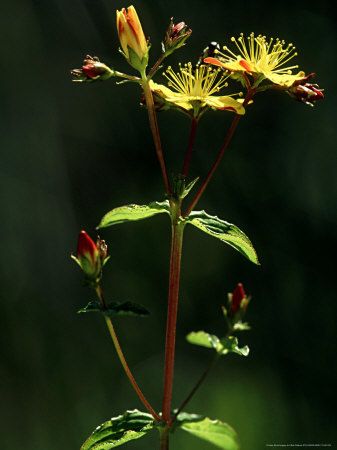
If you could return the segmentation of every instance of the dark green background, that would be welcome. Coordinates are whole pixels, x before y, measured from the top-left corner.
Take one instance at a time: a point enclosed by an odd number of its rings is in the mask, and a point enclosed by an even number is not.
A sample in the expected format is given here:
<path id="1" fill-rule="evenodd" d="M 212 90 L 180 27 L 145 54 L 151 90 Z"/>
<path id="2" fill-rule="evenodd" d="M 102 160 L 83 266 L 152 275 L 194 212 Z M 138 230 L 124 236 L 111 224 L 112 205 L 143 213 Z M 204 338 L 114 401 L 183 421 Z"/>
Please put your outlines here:
<path id="1" fill-rule="evenodd" d="M 170 64 L 196 60 L 204 47 L 212 40 L 227 42 L 231 36 L 253 31 L 293 42 L 299 50 L 298 63 L 306 73 L 317 72 L 317 82 L 326 90 L 326 99 L 311 109 L 276 91 L 258 95 L 239 125 L 227 154 L 198 207 L 240 226 L 252 240 L 261 260 L 261 267 L 254 266 L 232 249 L 191 227 L 185 233 L 177 343 L 174 407 L 179 404 L 211 359 L 210 351 L 187 344 L 183 337 L 191 330 L 203 329 L 221 335 L 224 331 L 220 308 L 227 294 L 241 281 L 253 299 L 247 315 L 253 331 L 240 335 L 241 343 L 252 347 L 248 359 L 234 355 L 223 358 L 186 410 L 225 420 L 239 432 L 243 450 L 263 450 L 267 444 L 337 444 L 335 425 L 336 358 L 335 353 L 337 223 L 336 138 L 336 21 L 331 2 L 322 0 L 315 7 L 305 2 L 293 3 L 201 1 L 134 1 L 147 36 L 151 36 L 153 63 L 160 52 L 160 43 L 170 17 L 186 21 L 194 31 L 186 47 L 171 57 Z M 142 408 L 121 369 L 101 317 L 76 315 L 76 311 L 94 297 L 82 284 L 82 274 L 68 256 L 75 250 L 79 229 L 85 229 L 92 234 L 103 213 L 118 205 L 163 200 L 163 187 L 145 111 L 139 108 L 140 91 L 137 85 L 117 86 L 113 83 L 72 84 L 68 70 L 80 66 L 85 54 L 95 55 L 116 68 L 133 73 L 119 54 L 114 11 L 128 5 L 112 0 L 8 1 L 2 15 L 1 212 L 1 388 L 1 450 L 76 450 L 97 424 L 128 409 Z M 156 409 L 160 408 L 161 398 L 170 233 L 168 216 L 158 216 L 148 221 L 118 226 L 103 231 L 111 256 L 102 285 L 109 300 L 129 299 L 144 304 L 153 312 L 149 319 L 121 318 L 116 323 L 120 340 L 137 380 Z M 190 177 L 206 175 L 233 116 L 226 112 L 209 112 L 201 122 Z M 169 170 L 180 171 L 188 135 L 188 119 L 176 112 L 166 112 L 158 117 Z M 205 450 L 213 447 L 177 431 L 173 438 L 174 450 Z M 157 448 L 157 435 L 127 444 L 130 449 Z"/>

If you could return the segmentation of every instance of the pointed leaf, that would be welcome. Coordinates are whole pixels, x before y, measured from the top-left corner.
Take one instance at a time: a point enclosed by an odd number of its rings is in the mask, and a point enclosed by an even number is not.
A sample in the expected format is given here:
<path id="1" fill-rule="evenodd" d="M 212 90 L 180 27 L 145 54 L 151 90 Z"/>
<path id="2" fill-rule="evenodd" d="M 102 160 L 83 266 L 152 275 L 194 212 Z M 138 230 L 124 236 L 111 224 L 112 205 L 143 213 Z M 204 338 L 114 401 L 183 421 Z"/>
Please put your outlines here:
<path id="1" fill-rule="evenodd" d="M 149 414 L 136 410 L 126 411 L 123 415 L 113 418 L 96 428 L 82 446 L 80 450 L 109 450 L 132 440 L 140 438 L 154 428 L 153 417 Z"/>
<path id="2" fill-rule="evenodd" d="M 194 186 L 199 179 L 199 177 L 198 177 L 193 180 L 186 186 L 182 195 L 182 198 L 185 198 L 187 196 Z"/>
<path id="3" fill-rule="evenodd" d="M 148 205 L 140 205 L 132 204 L 116 208 L 108 212 L 102 219 L 100 223 L 97 228 L 103 228 L 111 226 L 117 224 L 127 222 L 136 221 L 148 218 L 161 213 L 166 213 L 170 214 L 169 200 L 166 200 L 162 202 L 153 202 Z"/>
<path id="4" fill-rule="evenodd" d="M 99 312 L 109 317 L 112 317 L 116 315 L 125 315 L 142 316 L 146 316 L 150 314 L 146 308 L 139 304 L 128 301 L 122 302 L 113 302 L 108 304 L 106 309 L 103 309 L 101 304 L 97 299 L 88 303 L 88 305 L 78 311 L 78 313 Z"/>
<path id="5" fill-rule="evenodd" d="M 192 344 L 214 349 L 216 350 L 220 342 L 219 338 L 216 336 L 203 331 L 199 331 L 197 332 L 193 332 L 189 333 L 186 337 L 187 341 Z"/>
<path id="6" fill-rule="evenodd" d="M 252 262 L 256 264 L 259 264 L 258 258 L 255 250 L 249 238 L 236 226 L 221 219 L 216 216 L 211 216 L 204 211 L 192 211 L 186 220 L 186 223 L 189 223 L 200 229 L 206 233 L 230 245 L 241 253 Z"/>
<path id="7" fill-rule="evenodd" d="M 212 420 L 206 417 L 192 414 L 181 413 L 177 418 L 175 426 L 199 438 L 211 443 L 224 450 L 239 450 L 240 447 L 238 437 L 235 431 L 227 424 L 218 420 Z"/>

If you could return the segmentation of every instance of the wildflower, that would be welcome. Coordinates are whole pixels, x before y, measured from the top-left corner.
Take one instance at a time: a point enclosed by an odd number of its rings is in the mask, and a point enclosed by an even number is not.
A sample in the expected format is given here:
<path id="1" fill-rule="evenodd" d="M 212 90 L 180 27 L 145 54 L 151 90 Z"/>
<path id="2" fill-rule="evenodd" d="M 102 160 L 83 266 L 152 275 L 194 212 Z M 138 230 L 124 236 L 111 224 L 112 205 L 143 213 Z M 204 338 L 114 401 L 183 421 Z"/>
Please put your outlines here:
<path id="1" fill-rule="evenodd" d="M 107 247 L 104 241 L 98 237 L 96 244 L 86 232 L 82 230 L 79 235 L 77 249 L 77 257 L 71 255 L 72 259 L 74 259 L 80 267 L 84 274 L 87 281 L 94 283 L 94 284 L 98 282 L 101 277 L 102 268 L 106 263 L 109 258 L 107 255 Z"/>
<path id="2" fill-rule="evenodd" d="M 292 43 L 286 45 L 284 41 L 272 38 L 268 41 L 266 37 L 261 35 L 256 36 L 252 32 L 246 41 L 242 33 L 238 39 L 232 37 L 232 40 L 235 44 L 240 54 L 235 53 L 227 47 L 223 47 L 224 53 L 218 51 L 218 58 L 206 58 L 204 62 L 212 64 L 233 72 L 233 77 L 238 79 L 245 85 L 247 85 L 245 74 L 253 75 L 255 88 L 265 79 L 269 79 L 274 84 L 286 87 L 290 87 L 294 82 L 303 78 L 305 72 L 299 72 L 295 75 L 291 70 L 299 67 L 296 65 L 285 66 L 297 53 Z"/>
<path id="3" fill-rule="evenodd" d="M 98 57 L 94 56 L 86 55 L 86 59 L 84 60 L 84 64 L 81 69 L 74 69 L 69 72 L 76 78 L 72 81 L 80 82 L 87 81 L 104 80 L 109 78 L 115 75 L 114 71 L 104 64 L 99 61 Z"/>
<path id="4" fill-rule="evenodd" d="M 170 105 L 190 114 L 189 110 L 193 110 L 194 117 L 198 118 L 209 106 L 213 109 L 230 110 L 238 114 L 244 114 L 245 110 L 241 103 L 229 96 L 220 96 L 212 95 L 218 92 L 227 85 L 226 79 L 229 77 L 225 74 L 222 74 L 218 77 L 220 71 L 204 65 L 194 68 L 190 62 L 181 67 L 178 72 L 174 72 L 170 66 L 163 75 L 168 79 L 168 84 L 172 89 L 160 84 L 150 81 L 150 86 L 156 96 L 158 96 Z"/>
<path id="5" fill-rule="evenodd" d="M 316 75 L 312 73 L 305 77 L 300 80 L 295 81 L 293 85 L 287 90 L 287 93 L 296 100 L 304 103 L 310 106 L 314 106 L 315 102 L 320 99 L 324 98 L 323 91 L 317 84 L 306 83 L 307 81 Z"/>
<path id="6" fill-rule="evenodd" d="M 148 63 L 148 52 L 150 47 L 148 45 L 140 22 L 136 11 L 134 7 L 130 6 L 127 10 L 124 8 L 120 11 L 116 10 L 117 20 L 117 29 L 121 46 L 125 57 L 130 65 L 141 72 L 144 71 Z"/>
<path id="7" fill-rule="evenodd" d="M 164 42 L 162 43 L 162 47 L 163 53 L 167 56 L 179 48 L 186 44 L 185 42 L 192 32 L 184 22 L 180 22 L 174 26 L 173 19 L 172 17 L 169 26 L 165 36 Z"/>

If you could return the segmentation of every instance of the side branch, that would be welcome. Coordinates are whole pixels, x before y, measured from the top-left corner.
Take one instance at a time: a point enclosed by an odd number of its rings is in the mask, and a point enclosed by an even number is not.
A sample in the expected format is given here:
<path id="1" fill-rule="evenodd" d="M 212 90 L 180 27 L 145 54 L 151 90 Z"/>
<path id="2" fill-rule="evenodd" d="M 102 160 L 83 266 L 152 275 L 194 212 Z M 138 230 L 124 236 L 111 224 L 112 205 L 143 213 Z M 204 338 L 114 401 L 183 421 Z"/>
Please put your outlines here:
<path id="1" fill-rule="evenodd" d="M 159 130 L 155 108 L 154 103 L 153 96 L 149 84 L 149 82 L 145 75 L 142 78 L 142 85 L 145 97 L 146 105 L 148 112 L 150 126 L 152 133 L 155 146 L 157 154 L 161 169 L 166 191 L 170 195 L 171 193 L 171 189 L 164 158 L 162 148 Z"/>
<path id="2" fill-rule="evenodd" d="M 144 406 L 153 417 L 159 423 L 160 419 L 156 412 L 153 409 L 143 394 L 136 382 L 128 366 L 120 345 L 114 328 L 112 322 L 111 318 L 105 316 L 106 323 L 108 328 L 115 347 L 117 353 L 121 363 L 128 378 L 137 395 L 143 404 Z M 97 285 L 96 292 L 98 297 L 104 309 L 106 308 L 106 304 L 103 295 L 100 285 Z"/>
<path id="3" fill-rule="evenodd" d="M 183 215 L 186 218 L 194 208 L 198 202 L 203 193 L 217 168 L 230 141 L 238 123 L 241 117 L 241 115 L 236 114 L 229 129 L 228 133 L 215 161 L 205 179 L 191 203 Z M 244 108 L 248 104 L 255 92 L 253 89 L 249 89 L 243 104 Z"/>

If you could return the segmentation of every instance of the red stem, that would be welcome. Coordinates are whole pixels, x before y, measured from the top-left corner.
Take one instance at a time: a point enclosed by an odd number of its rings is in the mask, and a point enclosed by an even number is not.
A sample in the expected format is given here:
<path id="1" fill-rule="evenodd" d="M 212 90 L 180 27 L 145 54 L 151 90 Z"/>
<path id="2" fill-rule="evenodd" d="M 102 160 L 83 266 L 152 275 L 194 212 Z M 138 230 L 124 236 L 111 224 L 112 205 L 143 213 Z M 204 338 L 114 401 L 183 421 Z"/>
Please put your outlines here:
<path id="1" fill-rule="evenodd" d="M 183 236 L 183 230 L 184 224 L 177 222 L 180 214 L 180 209 L 175 204 L 176 210 L 174 213 L 175 217 L 172 218 L 172 234 L 171 249 L 170 270 L 169 289 L 166 336 L 165 357 L 164 380 L 164 384 L 162 410 L 162 420 L 169 425 L 170 421 L 171 404 L 174 370 L 175 341 L 176 333 L 176 328 L 178 301 L 180 271 Z"/>
<path id="2" fill-rule="evenodd" d="M 206 188 L 219 164 L 222 158 L 224 153 L 227 148 L 232 136 L 241 117 L 241 115 L 236 114 L 233 120 L 223 144 L 214 163 L 204 181 L 191 203 L 183 215 L 183 217 L 187 217 L 194 208 Z M 249 89 L 247 93 L 246 97 L 243 103 L 243 107 L 245 107 L 253 96 L 255 92 L 253 89 Z"/>
<path id="3" fill-rule="evenodd" d="M 195 117 L 191 117 L 191 126 L 188 145 L 187 149 L 184 163 L 182 171 L 182 175 L 187 176 L 191 158 L 197 131 L 198 121 Z"/>
<path id="4" fill-rule="evenodd" d="M 147 79 L 145 74 L 143 74 L 142 77 L 143 82 L 142 83 L 146 105 L 148 112 L 150 126 L 152 133 L 157 155 L 159 161 L 166 190 L 167 194 L 171 195 L 171 189 L 164 158 L 162 148 L 161 141 L 157 119 L 154 103 L 152 92 L 150 88 L 148 79 Z"/>

